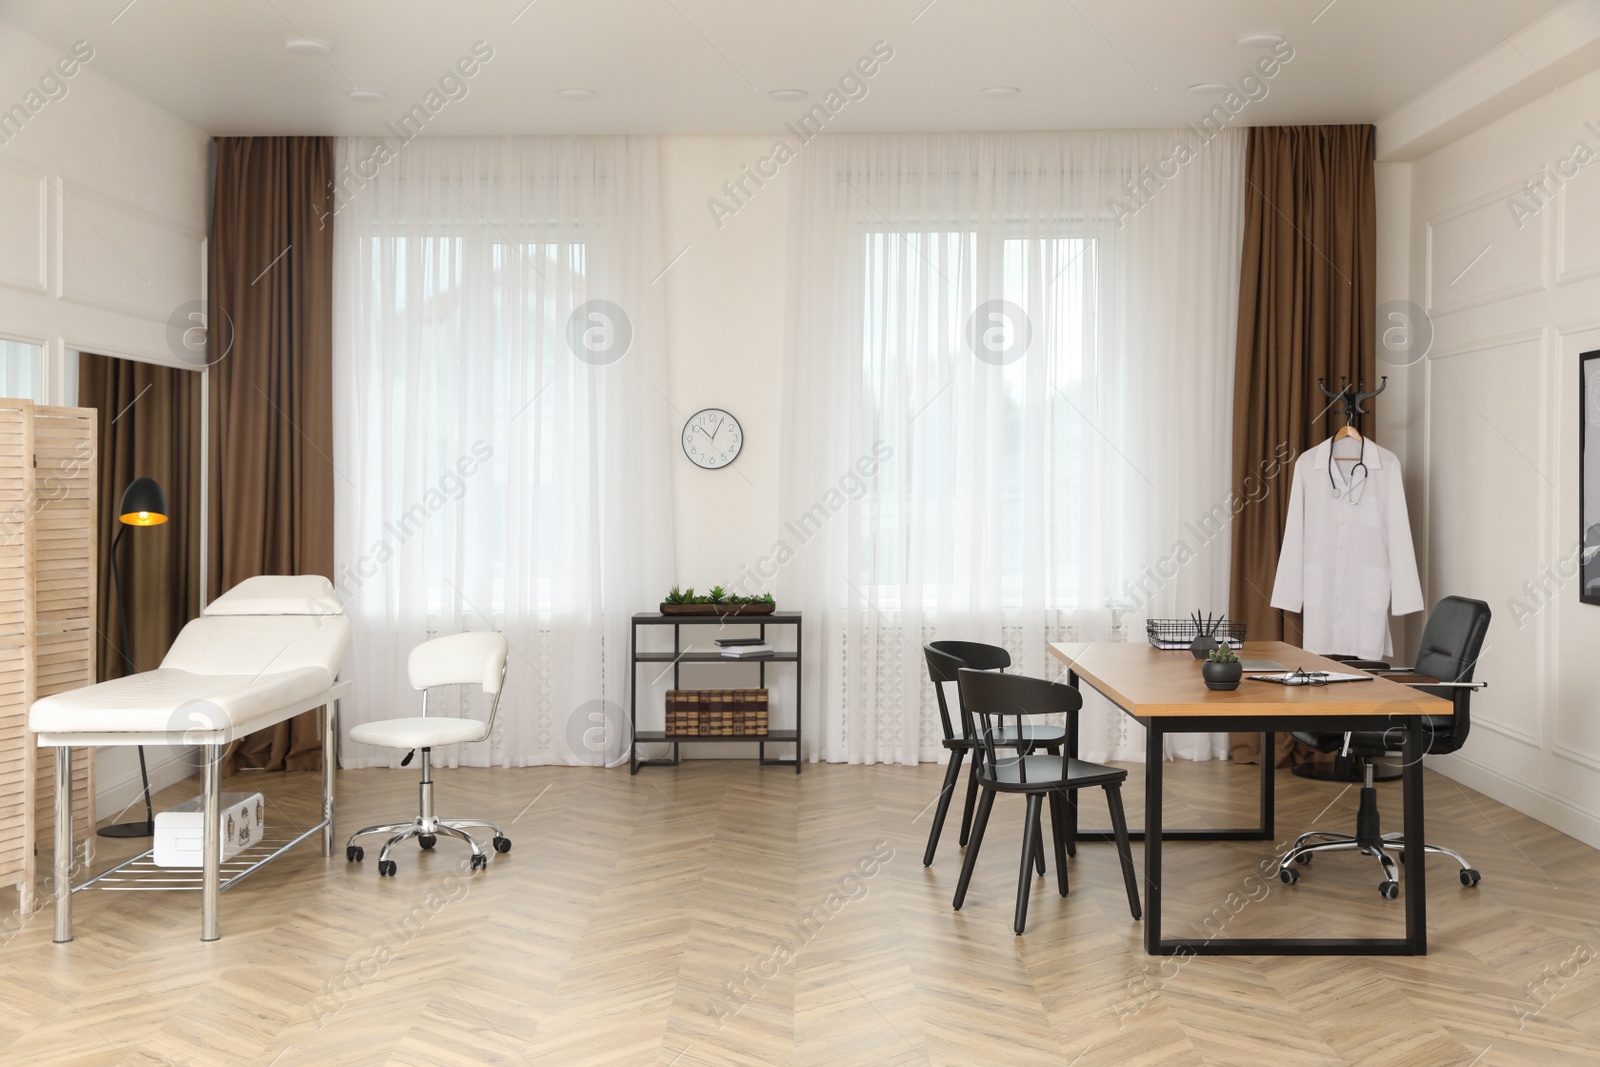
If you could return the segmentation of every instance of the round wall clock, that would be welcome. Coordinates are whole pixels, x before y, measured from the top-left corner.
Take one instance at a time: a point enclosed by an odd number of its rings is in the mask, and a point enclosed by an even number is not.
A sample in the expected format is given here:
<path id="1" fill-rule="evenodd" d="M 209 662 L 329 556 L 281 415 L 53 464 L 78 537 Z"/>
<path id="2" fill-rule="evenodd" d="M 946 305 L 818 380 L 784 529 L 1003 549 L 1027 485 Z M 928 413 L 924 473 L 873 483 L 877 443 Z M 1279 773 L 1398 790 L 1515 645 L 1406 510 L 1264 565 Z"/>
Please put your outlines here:
<path id="1" fill-rule="evenodd" d="M 695 413 L 685 422 L 681 436 L 682 447 L 688 458 L 698 466 L 712 470 L 726 467 L 736 459 L 742 449 L 742 429 L 736 418 L 723 409 L 708 408 Z"/>

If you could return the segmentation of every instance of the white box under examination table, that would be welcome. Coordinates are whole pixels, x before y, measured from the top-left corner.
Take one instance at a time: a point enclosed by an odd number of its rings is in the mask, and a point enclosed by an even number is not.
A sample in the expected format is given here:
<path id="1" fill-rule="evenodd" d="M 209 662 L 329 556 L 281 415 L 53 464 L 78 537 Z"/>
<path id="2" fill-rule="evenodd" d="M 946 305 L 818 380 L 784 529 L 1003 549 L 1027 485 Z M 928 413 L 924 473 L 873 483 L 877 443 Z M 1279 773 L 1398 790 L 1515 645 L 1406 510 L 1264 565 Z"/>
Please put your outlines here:
<path id="1" fill-rule="evenodd" d="M 155 815 L 154 863 L 161 867 L 190 868 L 202 866 L 204 836 L 203 797 L 196 797 Z M 221 861 L 226 861 L 262 839 L 264 799 L 260 793 L 222 793 L 219 798 L 221 810 L 220 823 Z"/>
<path id="2" fill-rule="evenodd" d="M 159 668 L 44 698 L 31 705 L 28 722 L 40 747 L 54 747 L 57 759 L 55 882 L 55 942 L 71 941 L 72 894 L 83 889 L 198 889 L 201 894 L 201 938 L 209 941 L 218 938 L 218 894 L 294 846 L 319 834 L 324 856 L 334 855 L 334 769 L 336 758 L 337 700 L 350 692 L 351 682 L 336 677 L 350 642 L 350 624 L 329 580 L 320 576 L 261 576 L 246 579 L 210 604 L 181 630 Z M 322 818 L 314 826 L 275 828 L 263 836 L 285 839 L 261 858 L 223 876 L 221 840 L 202 846 L 200 869 L 191 875 L 156 867 L 147 852 L 73 886 L 71 795 L 72 746 L 177 744 L 200 747 L 203 804 L 218 816 L 201 830 L 207 839 L 223 825 L 220 783 L 223 746 L 252 732 L 315 709 L 321 709 L 323 777 Z"/>

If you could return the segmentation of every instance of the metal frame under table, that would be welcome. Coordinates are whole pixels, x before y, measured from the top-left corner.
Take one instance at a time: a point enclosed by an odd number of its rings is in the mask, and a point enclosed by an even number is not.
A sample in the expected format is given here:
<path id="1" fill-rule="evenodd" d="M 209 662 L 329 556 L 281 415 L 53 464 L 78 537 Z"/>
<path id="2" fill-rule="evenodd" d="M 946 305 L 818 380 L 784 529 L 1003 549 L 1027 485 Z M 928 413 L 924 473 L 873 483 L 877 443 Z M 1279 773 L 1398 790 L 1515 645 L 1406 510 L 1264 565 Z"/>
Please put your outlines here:
<path id="1" fill-rule="evenodd" d="M 1426 934 L 1423 787 L 1424 717 L 1452 715 L 1452 703 L 1382 678 L 1316 687 L 1244 681 L 1237 691 L 1208 691 L 1200 675 L 1200 667 L 1187 652 L 1159 651 L 1148 645 L 1128 643 L 1051 643 L 1050 652 L 1067 665 L 1072 687 L 1087 683 L 1147 729 L 1145 829 L 1128 835 L 1145 843 L 1145 948 L 1149 955 L 1426 955 Z M 1162 858 L 1164 842 L 1270 840 L 1273 834 L 1275 732 L 1308 728 L 1323 732 L 1366 731 L 1403 726 L 1403 796 L 1405 936 L 1395 938 L 1161 938 Z M 1261 732 L 1260 825 L 1233 829 L 1167 829 L 1163 817 L 1163 741 L 1167 734 L 1193 732 Z M 1291 669 L 1335 671 L 1349 668 L 1282 642 L 1247 642 L 1239 658 L 1275 660 Z M 1077 832 L 1077 808 L 1069 806 L 1069 829 L 1079 841 L 1108 841 L 1112 835 L 1103 831 Z M 1069 721 L 1069 755 L 1078 757 L 1077 714 Z"/>
<path id="2" fill-rule="evenodd" d="M 337 701 L 350 693 L 353 684 L 348 679 L 315 696 L 290 704 L 240 725 L 215 728 L 204 722 L 178 723 L 170 730 L 102 733 L 59 731 L 39 733 L 37 745 L 56 749 L 55 852 L 54 887 L 55 908 L 54 943 L 72 942 L 72 894 L 91 888 L 118 891 L 151 890 L 199 890 L 201 894 L 201 941 L 219 940 L 218 908 L 220 893 L 321 831 L 321 855 L 334 856 L 334 777 L 337 748 Z M 203 848 L 200 868 L 163 868 L 153 864 L 153 848 L 73 886 L 72 747 L 132 746 L 148 744 L 199 745 L 202 749 Z M 321 708 L 323 818 L 311 827 L 281 827 L 225 863 L 221 858 L 220 821 L 220 761 L 223 748 L 234 740 L 307 711 Z"/>

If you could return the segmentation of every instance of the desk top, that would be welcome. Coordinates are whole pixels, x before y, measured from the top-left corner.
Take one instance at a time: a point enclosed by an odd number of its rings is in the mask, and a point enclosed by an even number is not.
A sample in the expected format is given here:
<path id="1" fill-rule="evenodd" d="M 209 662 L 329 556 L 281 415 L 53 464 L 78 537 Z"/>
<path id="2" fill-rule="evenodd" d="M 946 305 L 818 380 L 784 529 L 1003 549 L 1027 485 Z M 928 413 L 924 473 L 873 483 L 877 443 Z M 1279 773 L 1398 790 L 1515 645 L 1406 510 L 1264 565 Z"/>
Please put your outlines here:
<path id="1" fill-rule="evenodd" d="M 1387 715 L 1453 715 L 1453 703 L 1386 679 L 1315 686 L 1287 686 L 1245 679 L 1235 691 L 1207 690 L 1201 675 L 1201 665 L 1187 650 L 1163 651 L 1143 642 L 1050 644 L 1050 651 L 1098 691 L 1134 717 L 1252 716 L 1295 717 Z M 1241 659 L 1271 659 L 1293 670 L 1355 672 L 1350 668 L 1283 642 L 1250 642 L 1238 651 Z"/>

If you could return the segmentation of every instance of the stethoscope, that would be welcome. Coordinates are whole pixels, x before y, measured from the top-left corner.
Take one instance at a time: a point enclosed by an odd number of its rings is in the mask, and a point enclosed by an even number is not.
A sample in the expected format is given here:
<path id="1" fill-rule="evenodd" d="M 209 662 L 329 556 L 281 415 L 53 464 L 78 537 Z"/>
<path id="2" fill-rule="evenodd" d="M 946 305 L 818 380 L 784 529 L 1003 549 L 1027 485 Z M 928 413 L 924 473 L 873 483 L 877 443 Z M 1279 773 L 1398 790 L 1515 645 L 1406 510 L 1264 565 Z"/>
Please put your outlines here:
<path id="1" fill-rule="evenodd" d="M 1359 505 L 1370 469 L 1364 462 L 1365 436 L 1358 436 L 1360 447 L 1356 463 L 1352 467 L 1348 475 L 1346 490 L 1342 491 L 1333 473 L 1338 460 L 1334 457 L 1331 443 L 1329 447 L 1329 479 L 1333 497 L 1337 499 L 1344 497 L 1350 504 Z"/>

